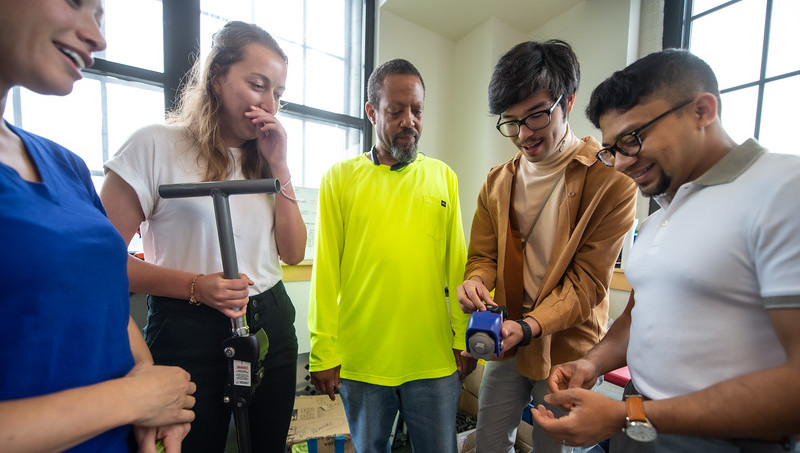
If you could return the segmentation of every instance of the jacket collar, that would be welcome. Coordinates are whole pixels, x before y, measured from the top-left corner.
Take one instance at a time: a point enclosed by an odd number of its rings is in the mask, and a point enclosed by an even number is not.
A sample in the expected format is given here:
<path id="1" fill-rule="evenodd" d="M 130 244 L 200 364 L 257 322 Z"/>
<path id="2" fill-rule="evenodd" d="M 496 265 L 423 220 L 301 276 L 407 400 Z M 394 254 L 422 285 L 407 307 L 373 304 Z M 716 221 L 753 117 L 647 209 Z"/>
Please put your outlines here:
<path id="1" fill-rule="evenodd" d="M 576 162 L 586 167 L 589 167 L 597 163 L 596 153 L 601 147 L 599 142 L 593 136 L 588 136 L 583 138 L 578 139 L 578 149 L 574 154 L 571 161 Z M 520 161 L 523 157 L 521 151 L 518 151 L 513 160 L 509 170 L 515 172 L 519 165 Z"/>

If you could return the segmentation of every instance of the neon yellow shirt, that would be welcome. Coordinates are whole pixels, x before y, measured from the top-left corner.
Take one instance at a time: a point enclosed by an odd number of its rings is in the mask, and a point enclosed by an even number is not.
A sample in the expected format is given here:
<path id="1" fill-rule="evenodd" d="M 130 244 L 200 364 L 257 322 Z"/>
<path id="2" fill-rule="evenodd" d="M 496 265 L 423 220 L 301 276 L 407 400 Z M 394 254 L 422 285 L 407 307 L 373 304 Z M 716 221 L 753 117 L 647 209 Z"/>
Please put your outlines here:
<path id="1" fill-rule="evenodd" d="M 461 311 L 455 297 L 455 289 L 463 280 L 466 250 L 459 205 L 457 177 L 453 171 L 441 161 L 419 154 L 416 160 L 399 171 L 391 171 L 388 165 L 375 165 L 365 154 L 336 164 L 323 177 L 319 192 L 315 256 L 311 282 L 309 325 L 311 337 L 310 371 L 322 371 L 341 365 L 340 377 L 378 385 L 395 386 L 409 381 L 447 376 L 457 370 L 452 349 L 465 349 L 465 331 L 469 317 Z M 449 307 L 444 287 L 448 287 L 452 295 Z"/>

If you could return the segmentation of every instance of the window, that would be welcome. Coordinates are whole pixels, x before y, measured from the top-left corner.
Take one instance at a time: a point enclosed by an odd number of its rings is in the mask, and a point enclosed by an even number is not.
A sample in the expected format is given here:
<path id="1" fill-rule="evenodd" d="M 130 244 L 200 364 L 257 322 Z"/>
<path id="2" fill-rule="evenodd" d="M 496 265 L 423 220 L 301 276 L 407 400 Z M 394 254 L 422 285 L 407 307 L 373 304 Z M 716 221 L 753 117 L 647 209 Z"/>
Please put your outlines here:
<path id="1" fill-rule="evenodd" d="M 786 146 L 792 142 L 792 129 L 800 120 L 797 106 L 800 102 L 800 61 L 794 48 L 795 43 L 800 42 L 800 29 L 796 25 L 796 20 L 800 15 L 800 3 L 796 0 L 666 0 L 665 5 L 664 47 L 683 47 L 702 58 L 713 68 L 718 78 L 722 101 L 722 123 L 735 141 L 741 142 L 750 137 L 755 137 L 766 147 L 776 152 L 800 154 L 800 148 Z"/>
<path id="2" fill-rule="evenodd" d="M 272 33 L 289 57 L 289 77 L 284 99 L 290 103 L 279 115 L 289 135 L 289 163 L 295 186 L 316 188 L 324 171 L 333 163 L 368 149 L 371 139 L 369 124 L 363 113 L 365 77 L 372 69 L 374 0 L 188 0 L 183 2 L 106 0 L 104 26 L 109 48 L 97 55 L 94 67 L 84 71 L 84 79 L 76 83 L 72 95 L 64 97 L 46 97 L 18 87 L 11 91 L 4 117 L 11 123 L 59 142 L 82 157 L 89 167 L 98 188 L 102 181 L 102 164 L 115 153 L 131 133 L 145 125 L 164 121 L 165 106 L 172 105 L 180 80 L 191 65 L 195 54 L 204 59 L 210 49 L 212 34 L 229 20 L 240 20 L 257 24 Z"/>

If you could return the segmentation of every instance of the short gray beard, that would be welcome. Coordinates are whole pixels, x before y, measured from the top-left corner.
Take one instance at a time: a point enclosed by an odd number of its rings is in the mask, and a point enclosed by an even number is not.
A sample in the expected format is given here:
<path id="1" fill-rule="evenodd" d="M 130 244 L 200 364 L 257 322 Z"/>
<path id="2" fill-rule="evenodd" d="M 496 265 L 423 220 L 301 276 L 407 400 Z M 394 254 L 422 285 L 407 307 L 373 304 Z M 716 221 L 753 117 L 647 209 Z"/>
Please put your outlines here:
<path id="1" fill-rule="evenodd" d="M 393 159 L 400 163 L 410 163 L 414 161 L 416 157 L 417 153 L 417 143 L 415 139 L 413 146 L 409 149 L 401 149 L 394 141 L 390 148 L 389 152 Z"/>

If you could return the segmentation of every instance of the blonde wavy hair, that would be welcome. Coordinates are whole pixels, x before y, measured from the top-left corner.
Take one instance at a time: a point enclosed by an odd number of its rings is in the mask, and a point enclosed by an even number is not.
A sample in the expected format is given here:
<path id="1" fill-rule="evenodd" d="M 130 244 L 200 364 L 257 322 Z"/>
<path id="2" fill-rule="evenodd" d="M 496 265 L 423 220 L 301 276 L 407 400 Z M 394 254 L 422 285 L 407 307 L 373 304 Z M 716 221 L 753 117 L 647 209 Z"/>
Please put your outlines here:
<path id="1" fill-rule="evenodd" d="M 183 126 L 192 140 L 196 143 L 198 151 L 198 162 L 206 167 L 204 181 L 218 181 L 226 179 L 231 173 L 233 158 L 228 148 L 223 142 L 219 117 L 221 103 L 213 89 L 213 80 L 217 76 L 226 74 L 231 66 L 244 58 L 244 47 L 249 44 L 256 43 L 274 51 L 288 64 L 288 58 L 275 39 L 267 32 L 258 26 L 238 21 L 231 21 L 213 35 L 213 46 L 211 52 L 204 62 L 197 60 L 189 73 L 179 96 L 177 107 L 167 115 L 167 123 Z M 245 142 L 243 147 L 242 171 L 246 179 L 269 178 L 271 174 L 268 164 L 257 148 L 256 138 Z"/>

